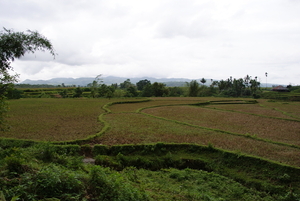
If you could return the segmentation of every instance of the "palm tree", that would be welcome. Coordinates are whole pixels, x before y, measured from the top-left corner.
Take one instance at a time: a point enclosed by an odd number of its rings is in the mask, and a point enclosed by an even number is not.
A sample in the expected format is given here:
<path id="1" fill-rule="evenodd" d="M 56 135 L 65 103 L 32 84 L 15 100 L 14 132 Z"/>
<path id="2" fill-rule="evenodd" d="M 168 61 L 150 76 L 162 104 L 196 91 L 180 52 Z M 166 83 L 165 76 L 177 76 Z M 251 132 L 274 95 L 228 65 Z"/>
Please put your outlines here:
<path id="1" fill-rule="evenodd" d="M 267 77 L 268 73 L 266 72 L 265 71 L 266 81 L 266 90 L 267 88 Z"/>

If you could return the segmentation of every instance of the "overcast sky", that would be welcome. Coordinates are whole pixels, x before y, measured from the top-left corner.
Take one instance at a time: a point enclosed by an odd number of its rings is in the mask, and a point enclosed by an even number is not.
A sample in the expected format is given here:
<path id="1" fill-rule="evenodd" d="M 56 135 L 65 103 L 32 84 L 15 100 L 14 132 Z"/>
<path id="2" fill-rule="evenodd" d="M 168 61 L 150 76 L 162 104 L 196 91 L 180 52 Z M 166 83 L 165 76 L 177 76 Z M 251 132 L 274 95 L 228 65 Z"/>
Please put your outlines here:
<path id="1" fill-rule="evenodd" d="M 41 53 L 29 54 L 12 64 L 16 72 L 20 74 L 21 81 L 28 79 L 36 80 L 41 79 L 49 79 L 57 77 L 95 77 L 100 74 L 104 76 L 137 77 L 176 78 L 205 79 L 212 79 L 243 78 L 248 74 L 253 77 L 257 76 L 261 82 L 266 83 L 265 71 L 268 73 L 267 82 L 272 83 L 300 85 L 300 0 L 294 0 L 127 0 L 0 0 L 0 23 L 2 27 L 16 31 L 25 31 L 29 29 L 40 33 L 47 37 L 52 42 L 57 54 L 55 59 L 48 53 Z"/>

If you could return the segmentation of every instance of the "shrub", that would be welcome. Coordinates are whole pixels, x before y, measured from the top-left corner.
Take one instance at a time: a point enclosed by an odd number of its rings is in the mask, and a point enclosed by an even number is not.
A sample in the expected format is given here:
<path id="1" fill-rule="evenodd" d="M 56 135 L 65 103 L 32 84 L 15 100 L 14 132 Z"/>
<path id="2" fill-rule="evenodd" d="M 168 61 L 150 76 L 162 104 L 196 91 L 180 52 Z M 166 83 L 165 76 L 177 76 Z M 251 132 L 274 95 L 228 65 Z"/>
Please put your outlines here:
<path id="1" fill-rule="evenodd" d="M 56 154 L 55 151 L 54 146 L 48 143 L 47 144 L 41 145 L 41 147 L 37 150 L 41 150 L 41 152 L 39 152 L 37 158 L 45 162 L 50 162 L 54 159 Z"/>
<path id="2" fill-rule="evenodd" d="M 18 157 L 12 155 L 12 156 L 7 157 L 3 160 L 5 161 L 7 170 L 11 173 L 15 173 L 20 174 L 24 172 L 24 169 L 22 164 L 24 163 L 24 160 Z"/>
<path id="3" fill-rule="evenodd" d="M 63 200 L 74 200 L 75 197 L 79 199 L 84 193 L 84 187 L 81 176 L 75 172 L 71 172 L 71 171 L 60 168 L 54 165 L 49 165 L 38 172 L 32 179 L 32 187 L 31 189 L 35 191 L 36 196 L 40 199 L 47 198 L 55 198 L 53 197 L 59 198 Z"/>
<path id="4" fill-rule="evenodd" d="M 95 158 L 95 163 L 96 165 L 100 165 L 106 167 L 110 167 L 114 169 L 120 169 L 122 168 L 120 163 L 119 163 L 111 157 L 104 155 L 97 155 Z"/>
<path id="5" fill-rule="evenodd" d="M 148 200 L 147 195 L 143 192 L 139 191 L 139 190 L 128 183 L 129 181 L 125 180 L 119 173 L 110 171 L 110 169 L 98 166 L 94 166 L 91 170 L 90 177 L 88 182 L 89 186 L 88 190 L 90 195 L 96 200 L 109 201 L 128 201 L 132 200 L 136 201 L 141 200 Z"/>

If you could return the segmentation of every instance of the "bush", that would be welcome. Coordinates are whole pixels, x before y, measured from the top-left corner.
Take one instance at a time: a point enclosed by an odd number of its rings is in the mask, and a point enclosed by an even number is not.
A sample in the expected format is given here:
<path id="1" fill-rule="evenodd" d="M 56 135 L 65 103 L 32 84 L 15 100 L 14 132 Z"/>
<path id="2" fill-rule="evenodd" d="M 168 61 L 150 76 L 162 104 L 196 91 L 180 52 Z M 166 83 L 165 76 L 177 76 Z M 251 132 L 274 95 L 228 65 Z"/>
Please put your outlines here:
<path id="1" fill-rule="evenodd" d="M 83 196 L 84 192 L 84 186 L 82 181 L 81 175 L 71 171 L 60 168 L 54 165 L 50 165 L 40 170 L 37 174 L 33 176 L 31 189 L 35 191 L 36 196 L 40 199 L 47 198 L 51 198 L 55 197 L 64 200 L 79 200 L 79 198 Z"/>
<path id="2" fill-rule="evenodd" d="M 24 170 L 23 165 L 22 165 L 24 162 L 24 160 L 18 157 L 14 156 L 9 156 L 4 159 L 6 166 L 7 170 L 11 173 L 16 174 L 14 173 L 21 174 L 25 171 Z"/>
<path id="3" fill-rule="evenodd" d="M 146 194 L 140 191 L 136 188 L 128 183 L 129 181 L 125 180 L 119 173 L 110 171 L 110 169 L 97 166 L 91 168 L 90 178 L 88 182 L 89 186 L 88 190 L 90 195 L 96 200 L 109 201 L 128 201 L 132 200 L 136 201 L 141 200 L 149 200 Z"/>

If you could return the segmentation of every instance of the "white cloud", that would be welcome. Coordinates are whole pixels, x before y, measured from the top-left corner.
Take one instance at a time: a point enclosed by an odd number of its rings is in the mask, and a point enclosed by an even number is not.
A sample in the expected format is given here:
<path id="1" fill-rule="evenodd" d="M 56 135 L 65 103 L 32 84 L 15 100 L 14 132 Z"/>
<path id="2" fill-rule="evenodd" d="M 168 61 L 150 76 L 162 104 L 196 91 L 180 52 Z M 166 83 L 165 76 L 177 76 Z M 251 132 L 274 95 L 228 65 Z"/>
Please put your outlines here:
<path id="1" fill-rule="evenodd" d="M 203 78 L 226 79 L 230 76 L 238 78 L 243 77 L 247 74 L 260 77 L 264 81 L 264 73 L 269 72 L 268 82 L 276 82 L 284 84 L 294 83 L 299 84 L 298 78 L 300 73 L 299 67 L 300 39 L 300 3 L 296 1 L 277 0 L 269 1 L 247 0 L 242 1 L 234 0 L 223 1 L 215 0 L 186 1 L 156 0 L 151 1 L 119 0 L 106 1 L 100 0 L 49 1 L 43 0 L 1 0 L 0 5 L 0 15 L 2 26 L 16 31 L 37 30 L 51 40 L 57 53 L 55 60 L 47 53 L 38 53 L 28 55 L 13 64 L 17 73 L 21 74 L 21 80 L 28 79 L 49 79 L 55 77 L 93 77 L 99 74 L 127 77 L 152 76 L 159 77 L 182 77 L 196 79 Z"/>

